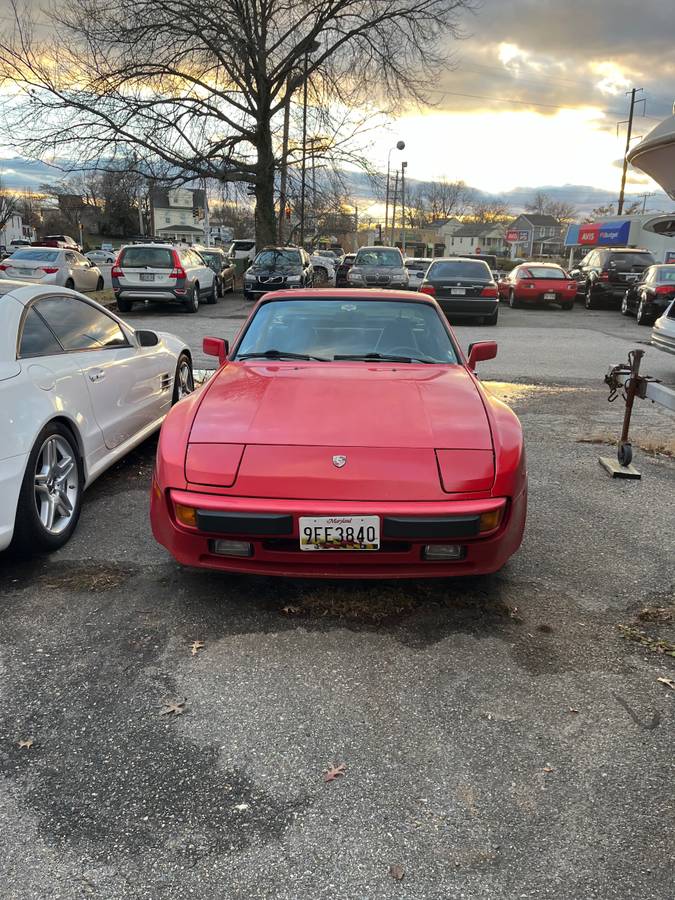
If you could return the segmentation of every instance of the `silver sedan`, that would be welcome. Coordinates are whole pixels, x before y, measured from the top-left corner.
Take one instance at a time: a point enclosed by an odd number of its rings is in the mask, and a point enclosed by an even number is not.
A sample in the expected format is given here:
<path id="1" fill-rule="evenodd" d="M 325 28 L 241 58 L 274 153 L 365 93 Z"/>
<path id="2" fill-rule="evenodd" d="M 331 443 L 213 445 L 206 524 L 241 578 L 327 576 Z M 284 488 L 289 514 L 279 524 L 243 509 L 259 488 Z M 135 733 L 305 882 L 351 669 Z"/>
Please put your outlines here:
<path id="1" fill-rule="evenodd" d="M 0 264 L 0 278 L 40 284 L 61 286 L 82 291 L 95 291 L 104 289 L 104 280 L 101 272 L 97 266 L 80 253 L 75 250 L 44 247 L 26 247 L 17 250 Z"/>

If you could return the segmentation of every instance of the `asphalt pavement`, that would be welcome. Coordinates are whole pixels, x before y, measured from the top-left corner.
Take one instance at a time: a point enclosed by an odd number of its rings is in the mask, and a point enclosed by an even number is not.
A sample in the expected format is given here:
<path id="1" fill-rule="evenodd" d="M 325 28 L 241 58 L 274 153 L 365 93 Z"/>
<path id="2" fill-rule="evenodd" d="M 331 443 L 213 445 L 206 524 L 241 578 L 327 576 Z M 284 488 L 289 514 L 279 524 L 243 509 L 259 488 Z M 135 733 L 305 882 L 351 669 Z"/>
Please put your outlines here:
<path id="1" fill-rule="evenodd" d="M 675 578 L 673 530 L 674 461 L 666 455 L 635 449 L 641 481 L 612 482 L 596 462 L 613 448 L 592 442 L 617 434 L 624 407 L 608 403 L 601 376 L 635 345 L 648 349 L 643 371 L 675 383 L 675 360 L 644 347 L 649 331 L 613 312 L 572 310 L 502 310 L 497 328 L 462 325 L 456 330 L 463 345 L 482 338 L 499 340 L 499 357 L 479 367 L 490 388 L 515 406 L 526 430 L 530 477 L 530 512 L 524 546 L 500 574 L 485 578 L 435 582 L 332 583 L 231 576 L 183 569 L 152 541 L 147 514 L 155 441 L 148 441 L 88 490 L 77 534 L 61 552 L 28 563 L 0 557 L 2 628 L 0 632 L 0 898 L 29 898 L 203 898 L 229 900 L 380 900 L 509 900 L 517 898 L 672 900 L 675 857 L 673 742 L 675 719 Z M 136 326 L 182 333 L 202 365 L 201 338 L 208 333 L 232 339 L 248 310 L 237 295 L 193 315 L 148 306 L 126 317 Z M 675 436 L 674 415 L 640 401 L 635 412 L 634 442 L 655 449 Z"/>

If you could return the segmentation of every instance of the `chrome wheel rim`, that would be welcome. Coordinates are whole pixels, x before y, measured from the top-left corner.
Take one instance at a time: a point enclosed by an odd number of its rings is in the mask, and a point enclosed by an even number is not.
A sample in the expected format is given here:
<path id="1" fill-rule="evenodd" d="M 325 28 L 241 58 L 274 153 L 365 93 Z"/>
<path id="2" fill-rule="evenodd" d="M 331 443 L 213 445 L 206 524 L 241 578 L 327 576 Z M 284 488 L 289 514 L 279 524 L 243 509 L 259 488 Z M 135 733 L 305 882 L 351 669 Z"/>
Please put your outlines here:
<path id="1" fill-rule="evenodd" d="M 192 370 L 188 362 L 184 360 L 181 363 L 178 369 L 177 378 L 177 395 L 179 400 L 182 399 L 192 393 L 194 389 L 194 383 Z"/>
<path id="2" fill-rule="evenodd" d="M 68 528 L 75 514 L 80 490 L 77 462 L 71 446 L 62 436 L 53 435 L 45 440 L 37 456 L 34 479 L 34 498 L 37 515 L 45 531 L 53 535 L 58 535 Z"/>
<path id="3" fill-rule="evenodd" d="M 622 301 L 622 304 L 621 309 L 622 313 L 626 313 L 628 310 L 628 305 L 626 297 L 624 297 Z"/>

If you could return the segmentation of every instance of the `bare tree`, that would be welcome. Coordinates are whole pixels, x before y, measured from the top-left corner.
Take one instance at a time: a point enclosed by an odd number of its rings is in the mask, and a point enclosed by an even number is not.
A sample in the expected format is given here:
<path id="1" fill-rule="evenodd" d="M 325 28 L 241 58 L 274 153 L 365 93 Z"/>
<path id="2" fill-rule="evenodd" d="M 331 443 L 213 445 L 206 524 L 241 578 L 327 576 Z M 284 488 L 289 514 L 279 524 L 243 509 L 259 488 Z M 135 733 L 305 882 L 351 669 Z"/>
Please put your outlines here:
<path id="1" fill-rule="evenodd" d="M 102 5 L 95 0 L 75 0 L 50 7 L 50 39 L 40 38 L 27 9 L 14 0 L 14 32 L 0 39 L 0 76 L 13 85 L 12 100 L 4 108 L 13 143 L 28 155 L 65 157 L 110 165 L 133 149 L 142 173 L 156 175 L 158 167 L 175 180 L 206 177 L 221 182 L 247 182 L 255 185 L 257 234 L 260 243 L 275 240 L 274 185 L 280 149 L 279 131 L 287 104 L 297 109 L 303 85 L 309 80 L 309 108 L 322 107 L 338 118 L 341 110 L 395 107 L 405 97 L 421 100 L 426 85 L 447 61 L 449 38 L 459 37 L 459 14 L 474 5 L 474 0 L 199 0 L 124 0 Z M 336 138 L 329 149 L 337 159 L 345 150 Z"/>
<path id="2" fill-rule="evenodd" d="M 578 212 L 574 205 L 562 200 L 556 200 L 552 198 L 544 192 L 539 191 L 535 195 L 532 201 L 525 205 L 525 210 L 528 212 L 551 215 L 561 223 L 568 223 L 575 220 L 578 216 Z"/>
<path id="3" fill-rule="evenodd" d="M 452 181 L 444 178 L 430 183 L 426 193 L 429 204 L 431 222 L 446 220 L 452 216 L 461 216 L 465 213 L 473 198 L 473 191 L 462 180 Z"/>
<path id="4" fill-rule="evenodd" d="M 19 202 L 16 195 L 6 190 L 0 178 L 0 231 L 2 231 L 12 218 L 15 215 L 19 213 Z"/>
<path id="5" fill-rule="evenodd" d="M 500 224 L 506 222 L 512 217 L 507 204 L 502 199 L 477 199 L 471 205 L 471 217 L 473 221 L 479 224 Z"/>

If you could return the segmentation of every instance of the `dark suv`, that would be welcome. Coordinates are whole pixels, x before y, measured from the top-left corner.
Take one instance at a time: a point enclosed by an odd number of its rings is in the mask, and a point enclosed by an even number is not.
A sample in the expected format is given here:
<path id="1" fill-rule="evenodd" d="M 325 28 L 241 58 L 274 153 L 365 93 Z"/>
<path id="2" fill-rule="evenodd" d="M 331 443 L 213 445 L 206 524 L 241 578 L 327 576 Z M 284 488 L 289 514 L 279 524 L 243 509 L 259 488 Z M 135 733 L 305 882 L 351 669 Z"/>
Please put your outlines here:
<path id="1" fill-rule="evenodd" d="M 650 251 L 630 248 L 612 249 L 593 249 L 570 274 L 578 283 L 578 293 L 585 297 L 585 305 L 587 309 L 597 309 L 604 301 L 618 307 L 628 288 L 640 279 L 641 275 L 645 269 L 656 262 Z"/>
<path id="2" fill-rule="evenodd" d="M 313 282 L 313 268 L 308 254 L 303 248 L 285 247 L 267 247 L 258 252 L 252 264 L 244 273 L 244 297 L 248 300 L 256 300 L 264 294 L 274 290 L 287 289 L 297 289 L 311 287 Z"/>

